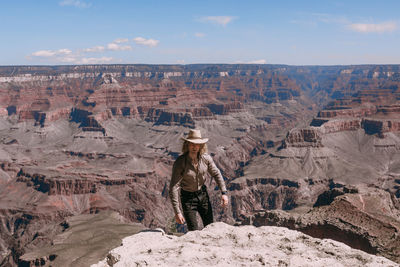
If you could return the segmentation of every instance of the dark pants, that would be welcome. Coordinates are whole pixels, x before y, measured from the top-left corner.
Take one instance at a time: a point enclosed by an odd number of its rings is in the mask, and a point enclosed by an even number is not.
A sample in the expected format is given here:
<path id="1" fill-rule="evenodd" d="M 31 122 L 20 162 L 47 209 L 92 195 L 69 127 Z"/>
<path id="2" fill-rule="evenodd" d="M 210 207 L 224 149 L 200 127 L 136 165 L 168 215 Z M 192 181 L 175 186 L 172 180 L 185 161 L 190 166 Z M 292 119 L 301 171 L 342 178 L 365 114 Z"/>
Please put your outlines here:
<path id="1" fill-rule="evenodd" d="M 206 186 L 204 184 L 200 190 L 195 192 L 190 192 L 181 190 L 181 200 L 183 211 L 183 215 L 186 221 L 187 225 L 189 231 L 199 230 L 199 226 L 197 220 L 197 212 L 199 213 L 203 223 L 204 227 L 209 224 L 213 223 L 213 215 L 211 203 L 209 197 Z"/>

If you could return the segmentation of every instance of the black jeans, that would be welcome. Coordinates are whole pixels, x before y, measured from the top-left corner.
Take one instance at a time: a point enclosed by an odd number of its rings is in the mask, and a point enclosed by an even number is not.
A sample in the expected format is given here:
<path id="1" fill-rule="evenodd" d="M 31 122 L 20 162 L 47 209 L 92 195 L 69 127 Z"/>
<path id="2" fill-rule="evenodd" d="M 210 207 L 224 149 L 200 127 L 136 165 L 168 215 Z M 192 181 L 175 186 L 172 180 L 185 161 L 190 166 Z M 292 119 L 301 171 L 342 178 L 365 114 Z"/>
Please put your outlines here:
<path id="1" fill-rule="evenodd" d="M 187 225 L 189 231 L 199 230 L 199 226 L 197 220 L 197 212 L 199 213 L 203 223 L 204 227 L 209 224 L 213 223 L 213 215 L 212 208 L 209 196 L 205 185 L 203 185 L 201 190 L 194 192 L 190 192 L 181 190 L 181 200 L 183 211 L 183 215 L 186 221 Z"/>

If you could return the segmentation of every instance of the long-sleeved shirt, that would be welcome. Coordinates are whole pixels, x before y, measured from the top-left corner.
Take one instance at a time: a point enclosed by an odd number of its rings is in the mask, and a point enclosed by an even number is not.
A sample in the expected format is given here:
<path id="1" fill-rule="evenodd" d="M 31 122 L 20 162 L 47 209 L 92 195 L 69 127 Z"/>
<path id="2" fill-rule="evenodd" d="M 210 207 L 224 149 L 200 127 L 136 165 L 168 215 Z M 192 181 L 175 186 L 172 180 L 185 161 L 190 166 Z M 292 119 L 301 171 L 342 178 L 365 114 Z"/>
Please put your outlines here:
<path id="1" fill-rule="evenodd" d="M 207 154 L 202 154 L 199 158 L 197 171 L 191 162 L 191 161 L 187 152 L 177 158 L 173 165 L 171 181 L 169 191 L 170 198 L 172 203 L 175 214 L 181 213 L 179 205 L 179 190 L 180 188 L 186 191 L 193 192 L 200 190 L 202 186 L 205 182 L 207 171 L 211 176 L 217 183 L 221 191 L 224 192 L 226 191 L 226 187 L 222 176 L 220 170 L 216 166 L 211 156 Z"/>

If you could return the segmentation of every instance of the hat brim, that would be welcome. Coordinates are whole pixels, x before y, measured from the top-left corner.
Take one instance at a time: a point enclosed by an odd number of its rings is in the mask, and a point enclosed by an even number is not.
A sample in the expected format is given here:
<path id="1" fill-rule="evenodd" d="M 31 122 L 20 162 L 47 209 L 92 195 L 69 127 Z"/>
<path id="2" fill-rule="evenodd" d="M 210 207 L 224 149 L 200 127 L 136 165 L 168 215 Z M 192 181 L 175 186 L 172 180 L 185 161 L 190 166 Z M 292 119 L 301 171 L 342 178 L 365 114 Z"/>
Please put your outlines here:
<path id="1" fill-rule="evenodd" d="M 207 142 L 208 142 L 209 139 L 208 138 L 194 139 L 189 139 L 181 137 L 181 139 L 195 144 L 203 144 Z"/>

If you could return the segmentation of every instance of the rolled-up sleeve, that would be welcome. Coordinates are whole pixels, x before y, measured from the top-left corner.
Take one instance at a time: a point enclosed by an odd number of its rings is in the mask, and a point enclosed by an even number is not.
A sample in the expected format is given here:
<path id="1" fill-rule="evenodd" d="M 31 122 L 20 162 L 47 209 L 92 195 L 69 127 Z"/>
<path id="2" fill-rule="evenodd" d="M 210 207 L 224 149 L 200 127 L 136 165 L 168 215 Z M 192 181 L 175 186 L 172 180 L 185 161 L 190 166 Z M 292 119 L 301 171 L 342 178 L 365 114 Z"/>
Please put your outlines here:
<path id="1" fill-rule="evenodd" d="M 180 183 L 182 179 L 182 158 L 178 158 L 173 164 L 171 180 L 169 190 L 169 195 L 175 214 L 177 214 L 181 213 L 180 207 L 179 204 L 179 195 Z"/>
<path id="2" fill-rule="evenodd" d="M 227 191 L 223 177 L 220 171 L 217 167 L 212 158 L 210 155 L 206 155 L 205 157 L 208 165 L 208 171 L 212 178 L 215 180 L 221 191 L 221 192 L 225 192 Z"/>

